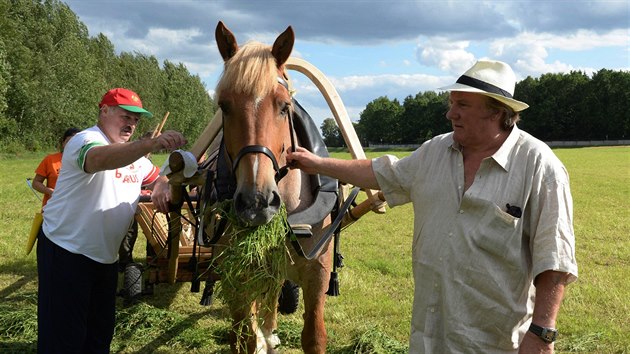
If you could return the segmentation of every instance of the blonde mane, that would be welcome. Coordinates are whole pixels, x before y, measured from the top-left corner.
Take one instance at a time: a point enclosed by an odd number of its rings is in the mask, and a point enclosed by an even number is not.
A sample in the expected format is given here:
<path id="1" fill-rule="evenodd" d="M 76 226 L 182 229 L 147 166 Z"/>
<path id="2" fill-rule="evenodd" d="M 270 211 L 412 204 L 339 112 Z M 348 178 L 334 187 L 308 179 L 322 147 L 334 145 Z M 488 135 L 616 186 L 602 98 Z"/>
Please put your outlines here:
<path id="1" fill-rule="evenodd" d="M 264 97 L 273 91 L 277 82 L 277 70 L 275 58 L 271 55 L 271 47 L 258 42 L 249 42 L 239 49 L 234 56 L 225 62 L 224 70 L 222 74 L 216 89 L 217 98 L 225 90 L 252 96 L 257 99 Z"/>

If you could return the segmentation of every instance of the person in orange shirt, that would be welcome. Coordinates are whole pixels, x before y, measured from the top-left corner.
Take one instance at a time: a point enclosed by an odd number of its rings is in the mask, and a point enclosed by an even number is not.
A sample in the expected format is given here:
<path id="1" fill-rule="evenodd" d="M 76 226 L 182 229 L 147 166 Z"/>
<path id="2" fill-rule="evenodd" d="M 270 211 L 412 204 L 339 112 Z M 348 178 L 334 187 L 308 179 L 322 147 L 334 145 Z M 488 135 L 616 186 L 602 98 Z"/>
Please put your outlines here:
<path id="1" fill-rule="evenodd" d="M 64 132 L 60 142 L 60 150 L 59 152 L 47 155 L 40 163 L 35 172 L 35 176 L 32 183 L 33 188 L 44 195 L 42 202 L 42 209 L 53 194 L 54 190 L 61 166 L 63 150 L 66 144 L 74 135 L 80 131 L 78 128 L 72 127 Z"/>

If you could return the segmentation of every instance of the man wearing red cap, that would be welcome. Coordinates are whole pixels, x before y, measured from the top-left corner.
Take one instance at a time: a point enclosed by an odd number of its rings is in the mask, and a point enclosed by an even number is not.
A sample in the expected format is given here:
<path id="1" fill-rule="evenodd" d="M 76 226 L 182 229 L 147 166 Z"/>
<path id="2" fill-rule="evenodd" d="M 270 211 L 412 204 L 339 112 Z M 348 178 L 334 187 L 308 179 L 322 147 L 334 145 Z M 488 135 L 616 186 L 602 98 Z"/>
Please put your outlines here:
<path id="1" fill-rule="evenodd" d="M 179 132 L 167 131 L 157 137 L 129 142 L 141 117 L 149 118 L 153 115 L 143 108 L 141 100 L 135 92 L 122 88 L 107 91 L 99 105 L 98 124 L 75 135 L 66 145 L 55 192 L 45 207 L 44 220 L 38 236 L 37 254 L 39 283 L 38 296 L 38 353 L 108 353 L 114 330 L 115 308 L 118 268 L 117 263 L 119 246 L 134 216 L 142 186 L 151 188 L 158 182 L 166 185 L 165 177 L 159 177 L 159 169 L 143 156 L 163 149 L 174 150 L 187 143 Z M 167 203 L 169 195 L 161 192 L 159 203 Z"/>
<path id="2" fill-rule="evenodd" d="M 388 155 L 370 160 L 344 160 L 319 157 L 301 148 L 289 153 L 287 160 L 308 173 L 322 173 L 362 187 L 382 190 L 389 205 L 394 206 L 412 202 L 414 207 L 414 226 L 412 260 L 415 289 L 409 345 L 409 353 L 492 353 L 501 354 L 552 353 L 557 333 L 555 323 L 566 285 L 578 278 L 572 219 L 572 201 L 567 170 L 547 145 L 517 127 L 521 111 L 528 108 L 527 104 L 513 98 L 516 78 L 511 68 L 501 61 L 480 60 L 451 85 L 440 89 L 449 92 L 449 109 L 445 116 L 452 124 L 453 131 L 428 140 L 409 156 L 401 159 Z"/>

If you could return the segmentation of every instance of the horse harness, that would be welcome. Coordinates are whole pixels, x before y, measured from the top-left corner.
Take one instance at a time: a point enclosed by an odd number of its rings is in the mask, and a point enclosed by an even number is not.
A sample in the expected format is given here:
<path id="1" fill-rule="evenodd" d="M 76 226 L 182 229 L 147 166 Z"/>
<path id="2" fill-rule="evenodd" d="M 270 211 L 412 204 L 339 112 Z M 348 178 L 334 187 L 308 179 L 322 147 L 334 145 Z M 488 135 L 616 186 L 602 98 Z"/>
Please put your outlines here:
<path id="1" fill-rule="evenodd" d="M 343 204 L 339 206 L 338 184 L 337 180 L 326 176 L 310 175 L 311 181 L 315 195 L 313 205 L 305 210 L 288 216 L 287 224 L 289 230 L 287 235 L 297 254 L 308 259 L 312 259 L 316 257 L 327 242 L 334 236 L 338 238 L 343 217 L 360 190 L 355 187 Z M 199 220 L 197 224 L 197 237 L 195 241 L 201 246 L 211 246 L 217 242 L 227 229 L 228 223 L 227 218 L 221 218 L 213 227 L 213 235 L 206 235 L 203 214 L 206 207 L 220 201 L 232 198 L 236 188 L 235 172 L 241 159 L 246 155 L 252 153 L 261 153 L 267 156 L 272 162 L 275 173 L 275 180 L 277 184 L 288 172 L 291 165 L 280 167 L 273 153 L 268 147 L 261 145 L 249 145 L 242 148 L 230 164 L 224 141 L 222 137 L 220 145 L 200 167 L 208 171 L 200 197 L 201 208 L 197 213 Z M 306 148 L 320 155 L 328 156 L 325 146 L 316 126 L 306 112 L 294 98 L 292 108 L 288 111 L 289 129 L 292 152 L 297 148 L 296 136 L 302 136 Z M 303 225 L 312 225 L 320 221 L 328 214 L 332 214 L 333 218 L 332 222 L 326 233 L 316 242 L 312 250 L 304 252 L 297 238 L 311 237 L 312 233 L 309 228 L 299 227 Z M 277 81 L 289 91 L 288 81 L 278 76 Z M 295 125 L 294 118 L 300 117 L 299 131 Z M 334 248 L 338 247 L 337 241 Z"/>

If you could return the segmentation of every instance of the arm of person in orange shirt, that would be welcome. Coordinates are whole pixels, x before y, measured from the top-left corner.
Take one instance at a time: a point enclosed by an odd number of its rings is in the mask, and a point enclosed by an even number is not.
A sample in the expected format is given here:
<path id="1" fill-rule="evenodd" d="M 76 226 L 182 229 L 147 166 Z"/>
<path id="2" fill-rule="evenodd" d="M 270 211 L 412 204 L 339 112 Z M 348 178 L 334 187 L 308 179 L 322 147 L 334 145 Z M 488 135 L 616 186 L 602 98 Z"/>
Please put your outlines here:
<path id="1" fill-rule="evenodd" d="M 41 175 L 37 174 L 36 174 L 32 181 L 32 187 L 37 191 L 43 194 L 51 196 L 54 191 L 54 188 L 47 187 L 44 183 L 45 179 L 47 178 Z"/>

